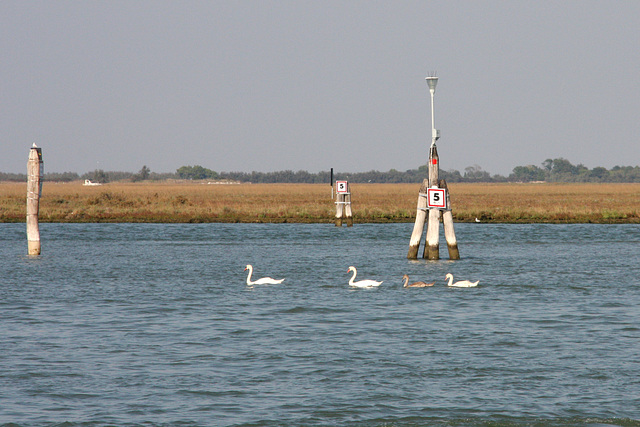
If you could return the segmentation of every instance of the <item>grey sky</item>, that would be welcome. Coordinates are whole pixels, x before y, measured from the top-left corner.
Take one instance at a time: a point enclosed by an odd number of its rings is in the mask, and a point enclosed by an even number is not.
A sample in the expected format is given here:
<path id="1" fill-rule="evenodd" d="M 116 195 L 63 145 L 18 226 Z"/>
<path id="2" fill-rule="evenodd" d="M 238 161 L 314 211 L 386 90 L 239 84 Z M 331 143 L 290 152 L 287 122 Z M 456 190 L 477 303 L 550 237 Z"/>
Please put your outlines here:
<path id="1" fill-rule="evenodd" d="M 407 170 L 425 164 L 430 140 L 429 94 L 424 78 L 433 70 L 440 77 L 435 98 L 436 127 L 442 131 L 438 146 L 442 168 L 461 170 L 475 164 L 492 173 L 509 174 L 516 165 L 540 164 L 546 159 L 561 157 L 590 167 L 640 164 L 640 102 L 640 1 L 249 1 L 2 1 L 0 5 L 0 172 L 25 172 L 29 146 L 34 142 L 42 147 L 46 171 L 83 173 L 97 168 L 136 172 L 144 165 L 157 172 L 173 172 L 180 166 L 198 164 L 217 171 L 327 170 L 333 166 L 336 171 Z"/>

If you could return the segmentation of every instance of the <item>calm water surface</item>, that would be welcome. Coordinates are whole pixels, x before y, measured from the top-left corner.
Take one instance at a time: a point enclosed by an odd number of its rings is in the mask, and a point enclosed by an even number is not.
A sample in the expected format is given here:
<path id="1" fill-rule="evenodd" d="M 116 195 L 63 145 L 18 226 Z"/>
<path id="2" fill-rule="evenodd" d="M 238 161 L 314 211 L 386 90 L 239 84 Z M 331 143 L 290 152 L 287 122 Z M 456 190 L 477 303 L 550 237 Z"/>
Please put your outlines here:
<path id="1" fill-rule="evenodd" d="M 42 256 L 28 258 L 24 224 L 0 224 L 0 425 L 210 425 L 283 426 L 342 425 L 365 426 L 470 425 L 640 425 L 640 225 L 514 225 L 456 224 L 462 261 L 449 261 L 443 244 L 440 261 L 406 260 L 412 224 L 371 225 L 337 228 L 331 225 L 255 224 L 42 224 Z M 349 289 L 347 267 L 356 265 L 359 277 L 385 281 L 377 290 Z M 286 277 L 284 284 L 247 287 L 243 270 L 249 262 L 255 266 L 254 276 Z M 445 287 L 444 275 L 451 271 L 456 279 L 481 280 L 478 288 L 454 289 Z M 437 281 L 433 288 L 402 289 L 401 276 L 406 273 L 414 280 Z"/>

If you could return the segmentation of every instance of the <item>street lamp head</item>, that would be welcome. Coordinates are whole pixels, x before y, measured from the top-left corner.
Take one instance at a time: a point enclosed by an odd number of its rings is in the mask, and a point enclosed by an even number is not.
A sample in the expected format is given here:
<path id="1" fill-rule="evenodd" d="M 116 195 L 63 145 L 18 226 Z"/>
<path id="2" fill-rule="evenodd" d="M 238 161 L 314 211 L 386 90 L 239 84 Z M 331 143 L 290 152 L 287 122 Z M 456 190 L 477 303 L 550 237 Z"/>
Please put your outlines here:
<path id="1" fill-rule="evenodd" d="M 432 137 L 431 148 L 435 147 L 436 142 L 440 136 L 440 132 L 435 127 L 434 102 L 434 95 L 438 79 L 433 72 L 430 76 L 426 77 L 426 80 L 429 87 L 431 98 L 431 111 L 432 133 Z"/>
<path id="2" fill-rule="evenodd" d="M 436 86 L 438 81 L 438 77 L 434 76 L 428 76 L 430 77 L 426 77 L 426 80 L 428 85 L 431 92 L 435 92 Z"/>

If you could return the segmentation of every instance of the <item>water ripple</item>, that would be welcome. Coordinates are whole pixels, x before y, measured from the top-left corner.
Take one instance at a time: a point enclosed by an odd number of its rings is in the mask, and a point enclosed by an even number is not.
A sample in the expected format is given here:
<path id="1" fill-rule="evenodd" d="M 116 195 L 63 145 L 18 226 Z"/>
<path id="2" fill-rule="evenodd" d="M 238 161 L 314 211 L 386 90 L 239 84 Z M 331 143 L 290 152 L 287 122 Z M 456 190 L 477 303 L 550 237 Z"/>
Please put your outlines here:
<path id="1" fill-rule="evenodd" d="M 359 225 L 343 230 L 328 225 L 202 224 L 42 224 L 43 256 L 33 259 L 24 256 L 22 224 L 0 224 L 0 373 L 0 425 L 186 425 L 281 426 L 315 425 L 384 426 L 640 425 L 640 362 L 636 353 L 640 335 L 640 285 L 640 226 L 455 225 L 463 260 L 409 261 L 405 259 L 411 224 Z M 267 275 L 288 277 L 282 285 L 246 287 L 243 267 L 251 262 Z M 385 280 L 380 288 L 368 291 L 348 289 L 346 267 L 356 264 L 361 275 Z M 481 280 L 478 289 L 448 289 L 443 276 L 450 271 L 457 277 Z M 406 273 L 417 280 L 437 281 L 433 288 L 403 290 L 400 278 Z"/>

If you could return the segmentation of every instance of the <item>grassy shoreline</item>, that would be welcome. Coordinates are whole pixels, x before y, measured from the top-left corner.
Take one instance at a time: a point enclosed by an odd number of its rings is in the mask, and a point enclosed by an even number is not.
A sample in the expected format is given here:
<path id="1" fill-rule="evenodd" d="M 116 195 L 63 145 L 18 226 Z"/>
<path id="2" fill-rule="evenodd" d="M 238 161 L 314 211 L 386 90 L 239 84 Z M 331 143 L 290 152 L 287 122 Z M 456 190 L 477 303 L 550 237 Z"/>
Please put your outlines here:
<path id="1" fill-rule="evenodd" d="M 331 223 L 336 213 L 329 184 L 227 184 L 209 185 L 197 182 L 170 182 L 112 183 L 99 186 L 83 186 L 80 182 L 66 183 L 45 182 L 40 205 L 40 222 L 138 222 L 161 223 L 254 222 Z M 576 184 L 570 183 L 514 184 L 455 183 L 449 184 L 454 222 L 473 222 L 477 218 L 484 222 L 505 223 L 640 223 L 640 184 Z M 350 184 L 355 223 L 414 222 L 419 184 Z M 24 222 L 26 213 L 26 183 L 0 183 L 0 222 Z"/>

